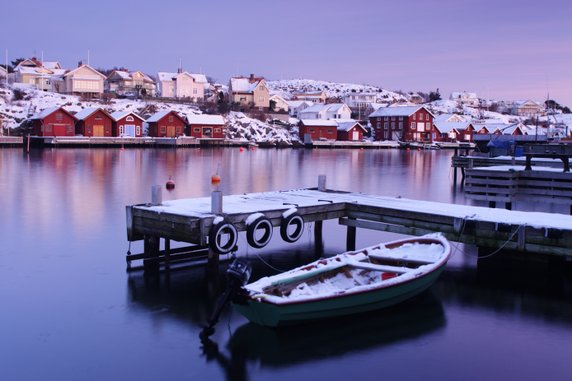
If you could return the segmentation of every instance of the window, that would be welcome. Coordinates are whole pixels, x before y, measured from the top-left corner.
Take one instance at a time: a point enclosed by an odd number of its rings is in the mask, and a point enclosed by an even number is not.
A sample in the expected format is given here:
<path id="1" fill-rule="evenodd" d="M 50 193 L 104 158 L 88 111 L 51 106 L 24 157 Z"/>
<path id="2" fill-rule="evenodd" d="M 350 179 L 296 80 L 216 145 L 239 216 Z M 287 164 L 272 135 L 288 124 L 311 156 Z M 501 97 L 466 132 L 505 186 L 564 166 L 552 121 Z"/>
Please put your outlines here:
<path id="1" fill-rule="evenodd" d="M 329 129 L 327 129 L 327 134 L 333 134 L 333 130 Z"/>
<path id="2" fill-rule="evenodd" d="M 171 114 L 168 119 L 169 122 L 173 122 L 174 118 Z"/>
<path id="3" fill-rule="evenodd" d="M 391 119 L 391 121 L 395 121 L 395 116 L 392 116 Z"/>
<path id="4" fill-rule="evenodd" d="M 121 125 L 119 127 L 119 134 L 122 135 L 124 134 L 124 127 L 125 126 Z"/>
<path id="5" fill-rule="evenodd" d="M 55 115 L 56 121 L 62 121 L 63 119 L 63 113 L 59 112 Z"/>
<path id="6" fill-rule="evenodd" d="M 136 128 L 136 135 L 141 135 L 141 126 L 137 125 Z"/>
<path id="7" fill-rule="evenodd" d="M 398 125 L 398 130 L 402 130 L 403 128 L 403 122 L 399 122 Z"/>
<path id="8" fill-rule="evenodd" d="M 403 120 L 403 116 L 399 116 L 399 120 L 402 121 Z"/>
<path id="9" fill-rule="evenodd" d="M 313 128 L 308 129 L 310 130 L 310 134 L 311 133 L 315 132 L 315 129 Z"/>
<path id="10" fill-rule="evenodd" d="M 198 92 L 198 91 L 195 87 L 193 90 L 193 94 L 195 94 L 195 96 Z"/>
<path id="11" fill-rule="evenodd" d="M 429 114 L 425 114 L 425 120 L 427 121 L 431 120 L 429 118 Z"/>
<path id="12" fill-rule="evenodd" d="M 384 124 L 384 129 L 387 130 L 388 130 L 389 126 L 389 124 L 390 123 L 386 122 Z"/>
<path id="13" fill-rule="evenodd" d="M 386 115 L 384 118 L 385 121 L 388 121 L 389 119 L 388 115 L 387 117 Z"/>
<path id="14" fill-rule="evenodd" d="M 413 114 L 412 119 L 413 120 L 415 121 L 416 119 L 416 114 Z"/>
<path id="15" fill-rule="evenodd" d="M 161 134 L 165 134 L 166 132 L 166 126 L 160 126 L 160 132 Z"/>
<path id="16" fill-rule="evenodd" d="M 135 121 L 134 120 L 133 116 L 127 116 L 126 121 L 131 122 Z"/>
<path id="17" fill-rule="evenodd" d="M 381 117 L 377 117 L 377 121 L 380 122 L 381 122 Z"/>
<path id="18" fill-rule="evenodd" d="M 74 127 L 71 125 L 67 125 L 66 130 L 68 135 L 69 134 L 73 134 L 74 132 Z"/>
<path id="19" fill-rule="evenodd" d="M 221 128 L 215 128 L 214 131 L 216 133 L 220 133 L 221 132 Z"/>
<path id="20" fill-rule="evenodd" d="M 193 127 L 193 132 L 198 133 L 202 132 L 201 131 L 201 128 L 195 127 L 194 129 Z"/>
<path id="21" fill-rule="evenodd" d="M 410 128 L 413 129 L 415 129 L 415 122 L 411 122 Z"/>

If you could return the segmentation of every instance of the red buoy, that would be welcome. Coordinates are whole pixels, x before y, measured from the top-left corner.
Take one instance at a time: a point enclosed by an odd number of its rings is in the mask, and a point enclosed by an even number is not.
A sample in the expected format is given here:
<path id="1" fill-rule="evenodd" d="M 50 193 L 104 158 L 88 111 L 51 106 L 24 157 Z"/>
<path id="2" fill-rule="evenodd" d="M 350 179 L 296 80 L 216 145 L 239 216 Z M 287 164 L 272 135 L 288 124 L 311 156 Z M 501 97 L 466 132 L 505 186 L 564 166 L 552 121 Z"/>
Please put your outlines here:
<path id="1" fill-rule="evenodd" d="M 211 184 L 216 185 L 220 183 L 221 181 L 221 179 L 219 175 L 218 174 L 214 174 L 213 176 L 212 174 L 211 180 Z"/>
<path id="2" fill-rule="evenodd" d="M 242 148 L 241 146 L 239 150 L 241 151 L 239 152 L 241 152 L 245 151 L 244 150 L 243 146 Z"/>
<path id="3" fill-rule="evenodd" d="M 175 183 L 170 177 L 169 179 L 166 183 L 166 189 L 169 190 L 173 190 L 175 187 Z"/>

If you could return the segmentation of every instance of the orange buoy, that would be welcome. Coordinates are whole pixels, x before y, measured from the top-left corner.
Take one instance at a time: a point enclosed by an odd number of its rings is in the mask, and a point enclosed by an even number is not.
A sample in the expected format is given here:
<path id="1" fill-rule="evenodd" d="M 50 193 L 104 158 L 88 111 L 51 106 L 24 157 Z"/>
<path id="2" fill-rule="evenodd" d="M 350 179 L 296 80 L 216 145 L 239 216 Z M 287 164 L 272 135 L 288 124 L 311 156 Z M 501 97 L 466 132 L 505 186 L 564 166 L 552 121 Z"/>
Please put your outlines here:
<path id="1" fill-rule="evenodd" d="M 241 151 L 239 152 L 241 152 L 245 151 L 244 150 L 243 146 L 242 148 L 241 146 L 239 150 Z"/>
<path id="2" fill-rule="evenodd" d="M 221 181 L 221 179 L 219 175 L 218 174 L 214 174 L 213 176 L 212 174 L 211 180 L 211 184 L 216 185 L 214 184 L 219 184 Z"/>
<path id="3" fill-rule="evenodd" d="M 171 178 L 171 176 L 168 181 L 166 183 L 166 189 L 169 190 L 173 190 L 175 187 L 175 183 Z"/>

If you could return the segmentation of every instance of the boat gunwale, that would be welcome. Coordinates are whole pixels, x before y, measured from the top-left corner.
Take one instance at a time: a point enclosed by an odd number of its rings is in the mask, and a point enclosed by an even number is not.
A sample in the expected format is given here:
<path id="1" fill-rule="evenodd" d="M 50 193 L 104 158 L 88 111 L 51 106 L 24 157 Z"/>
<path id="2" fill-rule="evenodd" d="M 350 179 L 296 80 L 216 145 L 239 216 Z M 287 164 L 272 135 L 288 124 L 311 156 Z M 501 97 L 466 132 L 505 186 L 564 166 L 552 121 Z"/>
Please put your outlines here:
<path id="1" fill-rule="evenodd" d="M 352 297 L 359 295 L 382 291 L 387 288 L 400 286 L 419 281 L 444 267 L 451 256 L 452 252 L 450 245 L 444 237 L 440 236 L 430 236 L 432 237 L 423 236 L 403 239 L 362 249 L 362 250 L 346 252 L 341 254 L 346 254 L 359 253 L 365 250 L 379 248 L 382 246 L 388 248 L 390 244 L 392 249 L 408 243 L 420 243 L 437 243 L 443 246 L 444 250 L 442 257 L 438 260 L 430 264 L 422 265 L 418 268 L 412 268 L 411 271 L 415 271 L 423 267 L 429 267 L 425 269 L 421 269 L 421 273 L 409 279 L 396 282 L 389 282 L 387 281 L 378 283 L 376 287 L 360 289 L 357 287 L 346 292 L 342 292 L 323 296 L 317 296 L 314 298 L 303 298 L 288 300 L 289 299 L 279 300 L 269 300 L 263 297 L 255 299 L 254 295 L 273 296 L 263 293 L 248 296 L 248 301 L 252 303 L 260 303 L 276 307 L 297 305 L 300 304 L 309 304 L 326 301 L 333 299 Z M 351 266 L 351 262 L 344 265 Z"/>

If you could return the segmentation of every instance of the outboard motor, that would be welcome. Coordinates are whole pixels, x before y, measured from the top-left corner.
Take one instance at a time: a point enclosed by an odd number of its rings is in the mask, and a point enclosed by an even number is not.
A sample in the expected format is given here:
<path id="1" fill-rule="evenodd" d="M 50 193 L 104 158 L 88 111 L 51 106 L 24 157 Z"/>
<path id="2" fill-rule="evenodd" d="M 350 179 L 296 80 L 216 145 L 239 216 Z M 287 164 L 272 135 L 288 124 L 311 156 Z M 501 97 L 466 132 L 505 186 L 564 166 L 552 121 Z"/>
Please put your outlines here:
<path id="1" fill-rule="evenodd" d="M 252 268 L 249 262 L 244 259 L 235 259 L 228 268 L 226 273 L 227 277 L 227 286 L 224 292 L 220 295 L 215 304 L 215 308 L 209 320 L 208 326 L 204 327 L 199 336 L 204 341 L 215 332 L 214 327 L 218 321 L 221 313 L 224 308 L 232 298 L 240 294 L 242 287 L 247 284 L 251 274 Z"/>

